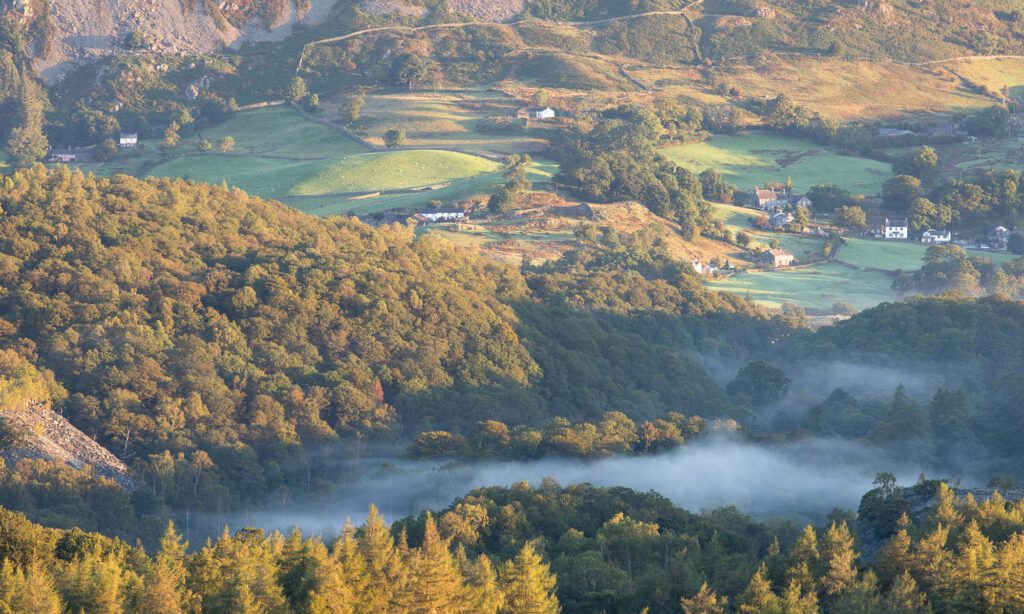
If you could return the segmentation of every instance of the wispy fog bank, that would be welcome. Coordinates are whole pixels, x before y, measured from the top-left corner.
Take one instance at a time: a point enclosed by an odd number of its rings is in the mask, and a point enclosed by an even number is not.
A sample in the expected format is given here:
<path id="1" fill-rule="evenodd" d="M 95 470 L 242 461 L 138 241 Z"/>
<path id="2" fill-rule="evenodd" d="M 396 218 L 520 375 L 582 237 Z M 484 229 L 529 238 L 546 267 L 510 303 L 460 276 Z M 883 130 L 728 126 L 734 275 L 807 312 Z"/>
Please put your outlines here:
<path id="1" fill-rule="evenodd" d="M 376 503 L 389 521 L 427 509 L 441 509 L 473 488 L 485 486 L 507 486 L 525 479 L 535 486 L 550 475 L 563 485 L 587 482 L 602 486 L 626 486 L 640 491 L 655 490 L 682 507 L 696 511 L 732 505 L 760 519 L 781 516 L 819 519 L 835 507 L 855 509 L 862 494 L 870 489 L 875 473 L 894 470 L 903 481 L 916 478 L 918 468 L 896 466 L 878 451 L 835 440 L 818 440 L 772 445 L 757 445 L 723 437 L 697 441 L 670 453 L 657 456 L 619 457 L 587 462 L 563 459 L 522 462 L 489 462 L 457 465 L 377 459 L 339 470 L 339 496 L 320 505 L 256 511 L 226 519 L 231 527 L 247 525 L 279 530 L 296 525 L 306 531 L 336 532 L 347 516 L 360 523 L 370 502 Z"/>

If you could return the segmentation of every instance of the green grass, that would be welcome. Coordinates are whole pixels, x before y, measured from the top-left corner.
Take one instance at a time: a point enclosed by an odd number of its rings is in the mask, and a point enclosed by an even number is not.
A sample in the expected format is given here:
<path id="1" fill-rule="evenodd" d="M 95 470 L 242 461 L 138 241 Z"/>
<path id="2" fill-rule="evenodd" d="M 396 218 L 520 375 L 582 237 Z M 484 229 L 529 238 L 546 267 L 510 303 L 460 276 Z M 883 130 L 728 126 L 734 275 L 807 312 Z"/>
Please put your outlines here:
<path id="1" fill-rule="evenodd" d="M 479 131 L 480 126 L 487 118 L 511 116 L 519 105 L 515 100 L 505 94 L 478 89 L 414 92 L 375 93 L 367 96 L 362 116 L 356 127 L 360 133 L 377 146 L 382 146 L 384 132 L 399 125 L 406 131 L 407 146 L 457 150 L 494 156 L 547 149 L 547 140 L 535 130 L 523 133 L 498 134 Z M 331 118 L 340 117 L 340 101 L 325 103 L 325 116 Z"/>
<path id="2" fill-rule="evenodd" d="M 716 219 L 721 220 L 728 229 L 734 232 L 744 232 L 751 236 L 754 240 L 751 246 L 768 247 L 772 240 L 779 240 L 780 247 L 794 254 L 798 261 L 816 260 L 823 258 L 823 239 L 806 236 L 770 232 L 756 228 L 754 222 L 765 213 L 747 208 L 721 204 L 713 204 Z"/>
<path id="3" fill-rule="evenodd" d="M 798 191 L 804 191 L 820 183 L 833 183 L 854 193 L 865 194 L 878 194 L 884 181 L 892 176 L 889 165 L 878 161 L 839 154 L 809 141 L 764 133 L 751 132 L 732 136 L 716 136 L 705 142 L 680 145 L 662 149 L 661 153 L 674 162 L 695 172 L 700 172 L 707 168 L 714 168 L 720 172 L 725 180 L 737 186 L 744 193 L 767 182 L 782 182 L 791 176 Z"/>
<path id="4" fill-rule="evenodd" d="M 298 195 L 319 195 L 332 193 L 361 192 L 412 188 L 440 184 L 498 170 L 502 166 L 495 162 L 468 154 L 445 151 L 417 150 L 405 150 L 347 156 L 324 164 L 322 169 L 310 178 L 296 183 L 289 194 Z"/>
<path id="5" fill-rule="evenodd" d="M 385 194 L 367 198 L 355 198 L 344 196 L 327 195 L 311 196 L 291 196 L 284 201 L 290 205 L 305 212 L 317 215 L 329 215 L 342 214 L 365 215 L 396 209 L 414 209 L 421 208 L 436 200 L 446 203 L 452 203 L 475 195 L 492 191 L 498 187 L 503 180 L 502 173 L 498 171 L 454 181 L 444 188 L 413 193 Z"/>
<path id="6" fill-rule="evenodd" d="M 319 214 L 350 213 L 370 213 L 395 208 L 419 208 L 434 200 L 449 202 L 492 190 L 501 182 L 501 164 L 483 157 L 460 152 L 417 149 L 372 151 L 335 129 L 304 118 L 289 107 L 273 107 L 240 113 L 223 123 L 202 133 L 202 137 L 215 143 L 227 135 L 236 140 L 234 151 L 227 153 L 197 151 L 198 136 L 185 137 L 176 151 L 166 155 L 159 150 L 159 141 L 147 140 L 143 149 L 125 153 L 110 163 L 81 165 L 86 169 L 101 174 L 125 173 L 143 176 L 179 177 L 201 182 L 236 186 L 258 196 L 276 199 L 306 211 Z M 354 195 L 380 191 L 407 190 L 446 184 L 440 189 L 412 193 L 386 194 L 372 198 L 352 200 Z M 530 173 L 538 181 L 558 170 L 550 161 L 538 161 Z"/>
<path id="7" fill-rule="evenodd" d="M 747 295 L 759 303 L 775 307 L 787 302 L 814 309 L 827 309 L 839 302 L 849 303 L 859 310 L 865 309 L 886 301 L 899 300 L 900 294 L 891 289 L 892 277 L 883 273 L 858 270 L 835 263 L 825 263 L 811 267 L 790 270 L 741 272 L 722 280 L 709 281 L 707 285 L 713 289 Z"/>
<path id="8" fill-rule="evenodd" d="M 891 271 L 901 270 L 912 271 L 920 268 L 928 246 L 922 243 L 898 241 L 875 240 L 858 238 L 847 238 L 847 245 L 842 248 L 837 256 L 837 260 L 861 267 L 867 267 Z M 1000 265 L 1014 258 L 1014 255 L 1004 252 L 993 252 L 985 250 L 967 250 L 972 257 L 989 258 L 995 265 Z"/>
<path id="9" fill-rule="evenodd" d="M 224 136 L 232 136 L 236 142 L 234 153 L 274 157 L 302 159 L 316 159 L 361 153 L 368 150 L 336 129 L 306 119 L 289 106 L 278 106 L 239 113 L 215 127 L 202 132 L 202 136 L 215 144 Z"/>

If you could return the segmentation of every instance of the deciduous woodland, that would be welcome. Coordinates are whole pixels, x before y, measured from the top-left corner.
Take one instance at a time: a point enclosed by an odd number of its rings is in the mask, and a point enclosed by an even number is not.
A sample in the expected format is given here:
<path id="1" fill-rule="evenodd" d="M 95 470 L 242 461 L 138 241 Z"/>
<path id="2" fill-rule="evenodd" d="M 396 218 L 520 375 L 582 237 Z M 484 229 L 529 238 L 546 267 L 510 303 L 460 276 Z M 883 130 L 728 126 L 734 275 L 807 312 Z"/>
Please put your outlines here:
<path id="1" fill-rule="evenodd" d="M 181 0 L 0 0 L 0 614 L 1007 614 L 1024 612 L 1024 77 L 1024 7 L 1016 0 L 808 0 Z"/>

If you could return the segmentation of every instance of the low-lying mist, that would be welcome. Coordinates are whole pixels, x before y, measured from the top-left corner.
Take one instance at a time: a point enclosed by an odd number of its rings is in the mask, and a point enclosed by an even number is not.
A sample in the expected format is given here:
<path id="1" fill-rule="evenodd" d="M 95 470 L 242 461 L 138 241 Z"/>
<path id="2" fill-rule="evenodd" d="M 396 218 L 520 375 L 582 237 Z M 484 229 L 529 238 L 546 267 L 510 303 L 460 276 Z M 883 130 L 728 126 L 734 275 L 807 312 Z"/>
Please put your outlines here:
<path id="1" fill-rule="evenodd" d="M 537 487 L 545 477 L 553 477 L 561 486 L 586 482 L 601 486 L 623 486 L 642 491 L 655 490 L 685 509 L 697 511 L 732 505 L 757 518 L 785 517 L 818 521 L 834 508 L 855 509 L 879 471 L 894 471 L 903 481 L 916 478 L 920 468 L 895 466 L 880 451 L 837 440 L 815 440 L 767 445 L 755 444 L 722 435 L 692 442 L 677 450 L 657 456 L 623 456 L 590 461 L 563 459 L 544 459 L 536 461 L 495 461 L 445 464 L 378 458 L 339 468 L 338 493 L 335 497 L 316 505 L 264 508 L 224 519 L 230 527 L 255 526 L 273 530 L 297 526 L 305 531 L 335 533 L 347 517 L 357 524 L 364 520 L 369 503 L 375 503 L 389 521 L 425 510 L 440 510 L 475 487 L 508 486 L 524 480 Z"/>

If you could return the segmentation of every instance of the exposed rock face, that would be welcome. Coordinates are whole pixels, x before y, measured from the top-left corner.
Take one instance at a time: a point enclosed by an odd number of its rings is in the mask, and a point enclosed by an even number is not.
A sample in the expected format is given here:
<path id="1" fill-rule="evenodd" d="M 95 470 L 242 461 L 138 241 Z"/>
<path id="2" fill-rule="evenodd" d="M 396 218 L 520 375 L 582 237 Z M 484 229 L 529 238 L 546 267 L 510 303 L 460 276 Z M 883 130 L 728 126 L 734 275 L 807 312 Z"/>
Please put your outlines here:
<path id="1" fill-rule="evenodd" d="M 283 11 L 274 23 L 267 24 L 259 8 L 260 0 L 217 0 L 218 14 L 212 14 L 203 7 L 208 4 L 202 0 L 187 1 L 179 0 L 50 0 L 50 21 L 54 30 L 50 54 L 36 59 L 36 69 L 50 81 L 58 80 L 74 63 L 119 51 L 124 52 L 122 45 L 125 37 L 134 32 L 140 33 L 148 49 L 168 53 L 197 53 L 208 52 L 247 40 L 277 40 L 289 35 L 296 23 L 315 23 L 324 19 L 337 0 L 288 1 L 283 3 Z"/>
<path id="2" fill-rule="evenodd" d="M 524 12 L 527 7 L 526 0 L 449 0 L 448 4 L 452 11 L 470 16 L 481 21 L 502 22 L 508 21 Z"/>
<path id="3" fill-rule="evenodd" d="M 897 487 L 893 495 L 880 498 L 878 489 L 868 492 L 862 499 L 858 515 L 857 531 L 860 541 L 862 559 L 873 562 L 879 550 L 895 530 L 895 521 L 901 513 L 906 513 L 912 522 L 919 525 L 925 522 L 938 505 L 937 488 L 937 480 L 908 487 Z M 1004 500 L 1013 501 L 1024 499 L 1024 489 L 964 488 L 954 487 L 950 489 L 959 498 L 963 498 L 970 494 L 979 503 L 986 501 L 997 491 Z"/>
<path id="4" fill-rule="evenodd" d="M 31 403 L 25 408 L 0 410 L 0 419 L 9 430 L 20 435 L 16 443 L 0 448 L 0 455 L 9 466 L 24 458 L 42 459 L 57 462 L 62 462 L 79 469 L 90 465 L 96 474 L 115 481 L 130 490 L 135 486 L 129 468 L 118 458 L 52 410 L 47 403 Z"/>

